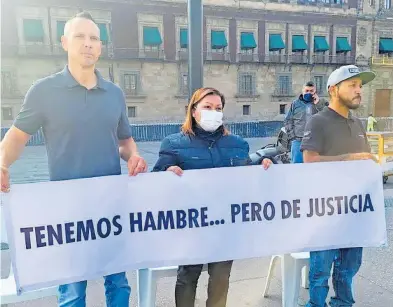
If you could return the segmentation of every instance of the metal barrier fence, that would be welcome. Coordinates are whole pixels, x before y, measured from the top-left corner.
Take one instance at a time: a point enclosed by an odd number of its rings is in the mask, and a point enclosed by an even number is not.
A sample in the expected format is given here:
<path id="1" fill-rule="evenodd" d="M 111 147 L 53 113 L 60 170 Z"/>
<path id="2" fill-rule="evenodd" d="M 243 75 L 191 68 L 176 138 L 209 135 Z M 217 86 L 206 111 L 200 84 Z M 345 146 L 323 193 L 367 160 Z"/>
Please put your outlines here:
<path id="1" fill-rule="evenodd" d="M 377 122 L 375 126 L 375 131 L 382 131 L 393 132 L 393 117 L 379 117 L 381 118 L 376 118 Z M 363 118 L 361 119 L 365 127 L 366 127 L 367 118 Z"/>
<path id="2" fill-rule="evenodd" d="M 249 122 L 232 122 L 226 124 L 227 128 L 233 133 L 241 136 L 245 138 L 269 137 L 273 137 L 277 136 L 280 129 L 283 125 L 283 121 L 251 121 Z M 179 132 L 181 124 L 179 123 L 159 123 L 155 124 L 134 124 L 130 125 L 132 135 L 135 140 L 139 142 L 152 141 L 160 141 L 168 135 Z M 377 118 L 378 122 L 377 127 L 379 131 L 393 131 L 393 117 L 389 117 L 387 118 Z M 28 143 L 29 146 L 40 145 L 44 145 L 44 137 L 41 129 L 36 134 L 32 136 Z M 8 129 L 9 128 L 1 128 L 1 139 L 3 138 Z M 364 126 L 366 126 L 366 119 L 362 119 Z"/>
<path id="3" fill-rule="evenodd" d="M 225 126 L 233 133 L 241 136 L 245 138 L 264 137 L 273 137 L 277 135 L 279 130 L 282 126 L 282 121 L 261 121 L 257 122 L 229 123 Z M 164 124 L 158 123 L 160 124 L 134 124 L 130 125 L 132 135 L 135 140 L 139 142 L 150 141 L 160 141 L 168 135 L 179 132 L 181 125 L 180 123 L 168 123 Z M 27 145 L 29 146 L 44 145 L 44 136 L 42 130 L 39 130 L 36 134 L 32 136 Z M 8 129 L 9 128 L 1 128 L 1 139 L 3 138 Z"/>

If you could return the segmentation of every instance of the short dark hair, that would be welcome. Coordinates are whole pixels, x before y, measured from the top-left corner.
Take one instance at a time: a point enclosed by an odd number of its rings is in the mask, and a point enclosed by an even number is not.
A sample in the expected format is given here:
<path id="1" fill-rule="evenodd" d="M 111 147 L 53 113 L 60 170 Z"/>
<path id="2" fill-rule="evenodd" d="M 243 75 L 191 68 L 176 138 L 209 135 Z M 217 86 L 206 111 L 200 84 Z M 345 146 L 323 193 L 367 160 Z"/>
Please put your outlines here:
<path id="1" fill-rule="evenodd" d="M 76 18 L 81 18 L 90 20 L 94 22 L 95 23 L 96 23 L 95 21 L 89 12 L 85 11 L 83 11 L 78 13 L 73 17 Z"/>
<path id="2" fill-rule="evenodd" d="M 334 85 L 332 85 L 332 86 L 336 86 L 338 89 L 341 85 L 341 82 L 338 83 Z M 329 85 L 328 90 L 328 94 L 330 98 L 332 97 L 329 90 L 331 86 L 330 87 Z"/>
<path id="3" fill-rule="evenodd" d="M 309 81 L 305 83 L 304 86 L 305 87 L 315 87 L 315 83 L 313 81 Z"/>

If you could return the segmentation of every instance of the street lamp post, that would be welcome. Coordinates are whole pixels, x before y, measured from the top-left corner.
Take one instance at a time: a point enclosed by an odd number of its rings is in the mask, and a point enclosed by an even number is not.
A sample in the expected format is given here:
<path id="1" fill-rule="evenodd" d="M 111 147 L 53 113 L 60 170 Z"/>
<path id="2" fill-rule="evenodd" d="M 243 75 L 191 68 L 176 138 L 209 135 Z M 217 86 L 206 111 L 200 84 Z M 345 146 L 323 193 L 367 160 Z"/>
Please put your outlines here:
<path id="1" fill-rule="evenodd" d="M 203 87 L 203 7 L 202 0 L 188 0 L 188 81 L 189 99 L 196 89 Z"/>

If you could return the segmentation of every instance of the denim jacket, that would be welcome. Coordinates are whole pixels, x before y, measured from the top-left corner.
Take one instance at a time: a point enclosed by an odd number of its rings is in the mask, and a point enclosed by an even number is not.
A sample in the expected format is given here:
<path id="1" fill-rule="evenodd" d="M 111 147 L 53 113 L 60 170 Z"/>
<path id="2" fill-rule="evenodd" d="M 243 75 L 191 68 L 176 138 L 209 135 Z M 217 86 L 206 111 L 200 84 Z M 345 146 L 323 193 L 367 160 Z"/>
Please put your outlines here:
<path id="1" fill-rule="evenodd" d="M 305 125 L 311 117 L 313 115 L 317 113 L 323 109 L 325 105 L 321 98 L 318 104 L 304 102 L 302 94 L 299 98 L 293 101 L 284 121 L 287 134 L 289 140 L 296 140 L 294 139 L 300 140 L 303 138 Z"/>

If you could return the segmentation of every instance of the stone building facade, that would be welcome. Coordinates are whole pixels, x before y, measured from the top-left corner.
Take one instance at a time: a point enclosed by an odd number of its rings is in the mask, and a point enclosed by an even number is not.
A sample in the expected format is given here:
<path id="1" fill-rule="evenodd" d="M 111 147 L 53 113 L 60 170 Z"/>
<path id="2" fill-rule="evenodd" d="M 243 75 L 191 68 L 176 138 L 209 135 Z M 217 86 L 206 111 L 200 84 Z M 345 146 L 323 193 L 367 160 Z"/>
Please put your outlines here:
<path id="1" fill-rule="evenodd" d="M 365 86 L 363 104 L 358 113 L 364 116 L 371 112 L 380 117 L 393 116 L 393 0 L 247 0 L 204 0 L 203 32 L 204 58 L 204 85 L 218 88 L 225 94 L 227 101 L 225 114 L 227 119 L 237 121 L 282 119 L 291 102 L 300 92 L 305 81 L 315 80 L 320 96 L 327 99 L 325 86 L 328 75 L 340 65 L 355 64 L 364 69 L 372 69 L 379 75 L 373 84 Z M 118 0 L 108 1 L 92 0 L 70 1 L 50 0 L 16 0 L 1 2 L 1 71 L 2 75 L 1 106 L 2 128 L 11 125 L 21 106 L 24 94 L 35 80 L 61 70 L 66 62 L 66 56 L 60 45 L 60 38 L 65 21 L 80 11 L 88 10 L 99 25 L 103 42 L 103 54 L 97 67 L 103 76 L 120 85 L 125 92 L 130 122 L 179 121 L 183 119 L 188 98 L 187 7 L 187 0 Z"/>

